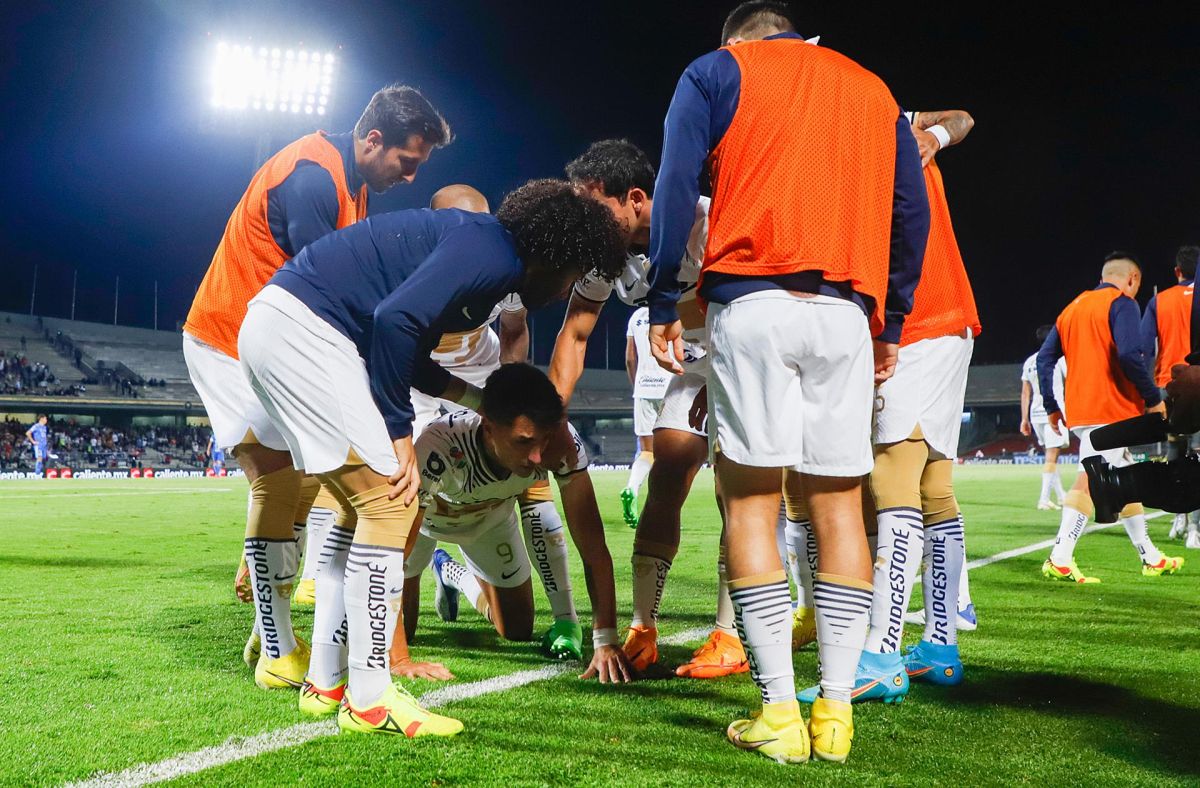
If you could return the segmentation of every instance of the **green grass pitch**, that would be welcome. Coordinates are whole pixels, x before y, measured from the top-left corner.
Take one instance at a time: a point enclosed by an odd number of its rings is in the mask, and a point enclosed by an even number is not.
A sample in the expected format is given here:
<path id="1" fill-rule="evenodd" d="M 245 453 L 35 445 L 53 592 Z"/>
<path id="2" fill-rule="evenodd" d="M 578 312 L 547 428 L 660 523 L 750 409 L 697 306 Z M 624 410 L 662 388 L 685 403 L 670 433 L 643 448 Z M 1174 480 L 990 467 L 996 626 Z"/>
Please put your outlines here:
<path id="1" fill-rule="evenodd" d="M 782 766 L 727 744 L 724 726 L 757 705 L 757 692 L 746 675 L 711 681 L 659 678 L 617 688 L 584 683 L 570 674 L 449 704 L 440 709 L 465 721 L 466 733 L 451 741 L 329 736 L 185 775 L 177 782 L 199 785 L 311 785 L 600 784 L 661 785 L 832 783 L 873 784 L 1191 784 L 1200 782 L 1200 629 L 1200 555 L 1178 577 L 1141 578 L 1133 549 L 1118 526 L 1083 537 L 1077 559 L 1104 584 L 1082 587 L 1045 582 L 1038 572 L 1045 550 L 993 563 L 970 573 L 981 628 L 961 637 L 967 682 L 954 690 L 915 684 L 905 704 L 856 706 L 857 737 L 849 763 Z M 58 784 L 114 773 L 308 722 L 297 714 L 295 693 L 259 691 L 240 658 L 251 611 L 232 597 L 232 582 L 245 510 L 245 481 L 232 479 L 60 481 L 0 485 L 0 684 L 5 689 L 0 784 Z M 1058 515 L 1035 510 L 1038 467 L 966 467 L 956 470 L 970 558 L 978 559 L 1054 537 Z M 711 624 L 719 521 L 712 504 L 711 474 L 703 473 L 685 510 L 683 544 L 664 595 L 662 636 Z M 415 655 L 444 662 L 465 683 L 547 665 L 531 644 L 504 643 L 468 608 L 454 625 L 440 622 L 433 611 L 429 573 Z M 616 569 L 623 623 L 628 623 L 631 531 L 620 522 L 618 495 L 624 473 L 595 474 Z M 799 687 L 815 679 L 816 657 L 811 647 L 794 656 Z M 1173 555 L 1184 551 L 1166 540 L 1169 517 L 1151 520 L 1153 538 Z M 686 659 L 696 642 L 663 649 L 670 667 Z M 581 575 L 575 574 L 576 595 L 586 629 L 591 624 Z M 535 580 L 540 632 L 548 609 Z M 308 630 L 312 613 L 297 614 L 298 631 Z M 416 695 L 436 688 L 427 682 L 409 682 Z"/>

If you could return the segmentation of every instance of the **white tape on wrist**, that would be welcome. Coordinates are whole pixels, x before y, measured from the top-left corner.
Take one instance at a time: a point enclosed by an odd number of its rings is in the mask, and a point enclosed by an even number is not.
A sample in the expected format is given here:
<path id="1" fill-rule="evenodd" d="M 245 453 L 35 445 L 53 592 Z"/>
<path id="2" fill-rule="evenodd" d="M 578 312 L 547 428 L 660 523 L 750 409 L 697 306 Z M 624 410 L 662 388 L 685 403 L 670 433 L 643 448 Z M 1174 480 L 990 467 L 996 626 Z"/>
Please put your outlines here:
<path id="1" fill-rule="evenodd" d="M 593 648 L 597 649 L 603 646 L 616 646 L 618 643 L 618 630 L 614 628 L 593 629 Z"/>
<path id="2" fill-rule="evenodd" d="M 937 124 L 927 129 L 927 132 L 933 135 L 939 142 L 940 148 L 943 149 L 950 145 L 950 134 L 941 124 Z"/>

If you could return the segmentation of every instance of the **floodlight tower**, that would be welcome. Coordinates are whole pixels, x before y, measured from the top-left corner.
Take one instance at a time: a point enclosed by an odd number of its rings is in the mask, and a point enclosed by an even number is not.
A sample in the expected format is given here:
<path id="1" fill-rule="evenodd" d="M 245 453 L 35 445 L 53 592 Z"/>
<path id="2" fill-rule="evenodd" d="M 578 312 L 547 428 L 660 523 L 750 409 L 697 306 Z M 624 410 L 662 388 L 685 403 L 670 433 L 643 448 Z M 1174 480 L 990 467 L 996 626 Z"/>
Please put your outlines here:
<path id="1" fill-rule="evenodd" d="M 212 129 L 256 135 L 255 171 L 271 155 L 271 134 L 312 129 L 332 106 L 334 79 L 338 59 L 334 52 L 298 47 L 256 45 L 219 40 L 212 47 L 209 86 L 209 124 Z"/>

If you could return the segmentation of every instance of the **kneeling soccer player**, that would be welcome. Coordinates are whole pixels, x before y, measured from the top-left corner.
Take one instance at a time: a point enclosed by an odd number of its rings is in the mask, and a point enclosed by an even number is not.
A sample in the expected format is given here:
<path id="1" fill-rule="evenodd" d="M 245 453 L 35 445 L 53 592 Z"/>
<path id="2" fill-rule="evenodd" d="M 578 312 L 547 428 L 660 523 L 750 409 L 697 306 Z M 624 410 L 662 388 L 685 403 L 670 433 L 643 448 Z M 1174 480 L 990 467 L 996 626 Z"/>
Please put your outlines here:
<path id="1" fill-rule="evenodd" d="M 623 260 L 622 243 L 612 215 L 562 182 L 534 181 L 509 194 L 495 217 L 456 210 L 411 210 L 377 215 L 312 243 L 282 267 L 250 305 L 239 339 L 239 356 L 252 390 L 286 441 L 295 467 L 320 478 L 357 517 L 354 531 L 333 526 L 318 563 L 312 656 L 300 700 L 301 711 L 318 715 L 336 713 L 342 731 L 407 735 L 454 735 L 463 728 L 458 721 L 430 713 L 390 679 L 388 654 L 400 613 L 403 550 L 417 515 L 418 475 L 411 434 L 410 386 L 459 402 L 478 404 L 479 390 L 451 377 L 428 357 L 440 334 L 481 325 L 498 301 L 515 291 L 533 309 L 562 296 L 576 277 L 597 266 L 615 276 Z M 445 674 L 442 666 L 428 666 L 429 675 Z"/>
<path id="2" fill-rule="evenodd" d="M 539 464 L 548 439 L 560 428 L 565 412 L 559 395 L 544 373 L 526 364 L 506 364 L 488 378 L 479 413 L 464 410 L 451 413 L 429 424 L 415 443 L 424 518 L 405 562 L 404 621 L 409 638 L 415 630 L 419 608 L 419 577 L 431 558 L 437 584 L 436 609 L 443 620 L 456 620 L 461 594 L 508 640 L 531 640 L 534 621 L 530 565 L 514 504 L 518 496 L 550 475 Z M 612 565 L 582 443 L 572 429 L 574 450 L 553 473 L 559 485 L 569 530 L 583 560 L 594 611 L 594 657 L 584 677 L 598 676 L 601 682 L 628 682 L 633 671 L 617 643 L 615 586 Z M 439 541 L 459 544 L 466 559 L 465 567 L 436 546 Z"/>

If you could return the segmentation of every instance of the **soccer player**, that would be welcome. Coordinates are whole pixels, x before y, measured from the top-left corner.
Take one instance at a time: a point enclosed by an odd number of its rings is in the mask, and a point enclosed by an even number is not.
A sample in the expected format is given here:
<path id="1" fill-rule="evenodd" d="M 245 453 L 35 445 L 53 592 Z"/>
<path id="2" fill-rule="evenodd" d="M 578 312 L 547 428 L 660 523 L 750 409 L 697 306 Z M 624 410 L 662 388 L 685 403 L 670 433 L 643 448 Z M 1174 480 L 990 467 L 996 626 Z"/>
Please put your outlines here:
<path id="1" fill-rule="evenodd" d="M 445 415 L 427 426 L 415 443 L 421 488 L 421 526 L 405 559 L 404 622 L 410 639 L 418 622 L 420 575 L 431 559 L 437 585 L 436 608 L 442 620 L 457 620 L 460 594 L 493 625 L 504 639 L 522 641 L 532 638 L 534 619 L 529 562 L 514 505 L 517 496 L 536 482 L 548 480 L 542 454 L 551 435 L 559 428 L 565 414 L 559 395 L 544 373 L 527 364 L 504 364 L 487 379 L 478 413 L 462 410 Z M 594 616 L 594 655 L 584 677 L 597 676 L 601 683 L 630 681 L 632 671 L 618 644 L 613 569 L 581 441 L 572 431 L 574 450 L 553 472 L 558 484 L 571 533 L 583 559 Z M 457 562 L 436 545 L 440 541 L 459 544 L 467 564 Z"/>
<path id="2" fill-rule="evenodd" d="M 877 699 L 894 702 L 907 694 L 910 678 L 948 685 L 961 682 L 963 671 L 957 648 L 958 619 L 974 619 L 973 604 L 960 612 L 958 599 L 965 572 L 963 520 L 953 489 L 952 472 L 957 450 L 969 363 L 980 324 L 969 279 L 954 233 L 942 176 L 934 155 L 944 147 L 962 142 L 974 124 L 971 116 L 962 110 L 912 113 L 909 117 L 924 163 L 924 178 L 929 203 L 930 223 L 920 281 L 913 296 L 913 308 L 902 328 L 896 373 L 877 388 L 875 400 L 874 467 L 870 477 L 878 532 L 870 627 L 859 664 L 852 697 L 854 701 Z M 924 566 L 924 632 L 920 643 L 902 655 L 900 650 L 909 598 L 922 562 Z M 818 687 L 801 692 L 801 701 L 816 698 Z"/>
<path id="3" fill-rule="evenodd" d="M 1195 273 L 1200 252 L 1200 246 L 1183 246 L 1178 249 L 1175 259 L 1174 274 L 1178 284 L 1152 296 L 1141 322 L 1143 350 L 1147 359 L 1156 359 L 1153 365 L 1155 384 L 1163 389 L 1170 380 L 1172 366 L 1185 363 L 1185 358 L 1191 350 L 1191 322 Z M 1177 514 L 1169 535 L 1172 539 L 1182 537 L 1186 529 L 1186 548 L 1200 549 L 1200 512 Z M 1169 454 L 1183 448 L 1173 445 L 1169 449 Z"/>
<path id="4" fill-rule="evenodd" d="M 1058 510 L 1064 505 L 1066 494 L 1059 476 L 1057 461 L 1061 449 L 1069 445 L 1069 436 L 1065 431 L 1059 432 L 1050 428 L 1038 379 L 1037 364 L 1037 353 L 1033 353 L 1023 364 L 1021 380 L 1021 407 L 1022 421 L 1020 427 L 1021 435 L 1034 436 L 1045 452 L 1041 489 L 1037 506 L 1038 510 Z M 1063 403 L 1066 369 L 1065 358 L 1060 358 L 1054 369 L 1054 401 Z M 1052 325 L 1038 328 L 1037 337 L 1040 347 L 1052 329 Z M 1049 500 L 1052 488 L 1057 498 L 1057 504 Z"/>
<path id="5" fill-rule="evenodd" d="M 626 525 L 637 527 L 637 499 L 640 488 L 654 463 L 653 435 L 656 423 L 662 411 L 663 399 L 670 376 L 657 364 L 649 350 L 648 335 L 649 323 L 648 308 L 640 307 L 633 312 L 627 325 L 625 362 L 626 370 L 633 388 L 634 415 L 634 431 L 638 444 L 638 453 L 632 465 L 627 485 L 621 493 L 622 512 Z"/>
<path id="6" fill-rule="evenodd" d="M 781 761 L 803 761 L 814 757 L 841 762 L 849 756 L 853 732 L 851 700 L 855 670 L 865 640 L 871 596 L 871 560 L 863 527 L 861 480 L 873 466 L 870 437 L 873 384 L 891 377 L 905 316 L 910 311 L 930 224 L 918 146 L 894 98 L 877 77 L 838 53 L 806 43 L 796 32 L 783 2 L 749 2 L 737 7 L 725 21 L 721 49 L 695 60 L 683 73 L 667 114 L 651 236 L 651 347 L 661 364 L 682 372 L 679 265 L 692 228 L 701 172 L 709 165 L 713 197 L 699 295 L 707 304 L 711 367 L 708 381 L 709 431 L 725 513 L 729 582 L 739 633 L 764 705 L 760 716 L 733 721 L 726 732 L 732 744 Z M 814 589 L 822 686 L 807 730 L 797 705 L 789 639 L 790 595 L 774 538 L 782 473 L 786 468 L 805 495 L 819 553 Z"/>
<path id="7" fill-rule="evenodd" d="M 35 474 L 42 476 L 45 470 L 45 462 L 49 455 L 48 440 L 48 417 L 43 414 L 38 416 L 34 424 L 26 431 L 25 436 L 32 446 L 35 460 Z"/>
<path id="8" fill-rule="evenodd" d="M 410 183 L 433 149 L 451 142 L 451 129 L 421 92 L 406 86 L 392 86 L 376 92 L 350 134 L 312 133 L 284 147 L 260 168 L 231 215 L 211 264 L 201 284 L 184 326 L 183 350 L 189 374 L 210 418 L 217 445 L 230 451 L 244 471 L 250 486 L 245 548 L 256 611 L 256 624 L 243 656 L 254 660 L 260 635 L 263 647 L 255 668 L 255 682 L 264 689 L 300 687 L 307 666 L 308 646 L 293 636 L 289 604 L 300 561 L 301 538 L 318 485 L 293 470 L 287 444 L 251 391 L 239 366 L 237 341 L 248 303 L 283 264 L 316 239 L 367 217 L 368 189 L 381 193 L 399 183 Z"/>
<path id="9" fill-rule="evenodd" d="M 516 291 L 531 310 L 561 298 L 586 270 L 615 278 L 624 260 L 624 245 L 610 213 L 562 181 L 532 181 L 508 195 L 495 216 L 452 209 L 399 211 L 375 216 L 316 240 L 283 266 L 250 304 L 238 345 L 243 371 L 274 427 L 284 436 L 295 469 L 317 475 L 355 516 L 356 527 L 332 527 L 317 572 L 312 655 L 300 700 L 300 710 L 311 715 L 337 714 L 342 731 L 415 735 L 453 735 L 462 729 L 459 722 L 429 713 L 389 678 L 389 652 L 399 623 L 404 549 L 417 513 L 418 469 L 413 448 L 410 387 L 474 408 L 480 407 L 480 389 L 452 376 L 428 356 L 444 333 L 478 328 L 506 295 Z M 423 666 L 421 675 L 446 674 L 443 666 Z"/>
<path id="10" fill-rule="evenodd" d="M 1141 268 L 1132 255 L 1113 251 L 1104 260 L 1100 285 L 1079 295 L 1065 308 L 1037 354 L 1038 374 L 1050 428 L 1062 434 L 1069 427 L 1080 440 L 1080 462 L 1098 454 L 1115 467 L 1132 463 L 1128 449 L 1094 450 L 1089 436 L 1098 427 L 1145 413 L 1165 413 L 1165 406 L 1146 365 L 1139 334 L 1140 313 L 1135 298 L 1141 283 Z M 1074 549 L 1094 509 L 1089 493 L 1087 474 L 1080 470 L 1063 506 L 1061 522 L 1053 550 L 1041 568 L 1045 578 L 1077 583 L 1098 583 L 1100 578 L 1084 575 L 1074 560 Z M 1120 512 L 1123 525 L 1140 558 L 1143 576 L 1172 574 L 1183 566 L 1183 558 L 1164 556 L 1149 538 L 1142 504 L 1133 502 Z M 1053 371 L 1060 356 L 1067 359 L 1065 406 L 1068 422 L 1053 394 Z"/>
<path id="11" fill-rule="evenodd" d="M 679 307 L 685 321 L 686 358 L 684 374 L 672 376 L 663 398 L 663 408 L 654 426 L 655 461 L 649 469 L 647 499 L 638 520 L 631 561 L 633 594 L 632 620 L 624 651 L 638 673 L 657 662 L 657 618 L 667 575 L 679 545 L 680 514 L 694 478 L 705 460 L 707 443 L 703 416 L 697 417 L 698 404 L 702 402 L 707 364 L 703 316 L 695 300 L 695 287 L 707 235 L 708 199 L 698 197 L 693 207 L 689 237 L 680 261 L 680 277 L 688 282 Z M 649 242 L 656 172 L 643 151 L 626 140 L 611 139 L 596 142 L 566 167 L 566 175 L 577 187 L 608 207 L 617 219 L 628 245 L 641 248 Z M 649 260 L 643 255 L 630 253 L 620 277 L 610 282 L 599 276 L 587 275 L 575 285 L 552 355 L 549 376 L 567 405 L 583 370 L 586 347 L 604 304 L 614 294 L 622 302 L 635 307 L 643 305 L 649 288 Z M 733 629 L 732 610 L 729 606 L 724 636 L 715 636 L 722 647 L 714 657 L 727 673 L 746 670 L 746 657 Z"/>
<path id="12" fill-rule="evenodd" d="M 543 635 L 542 648 L 548 655 L 558 658 L 582 659 L 582 632 L 573 600 L 564 527 L 556 509 L 548 480 L 542 479 L 520 493 L 518 500 L 525 542 L 551 606 L 554 622 Z M 501 363 L 524 361 L 528 355 L 529 338 L 525 309 L 518 294 L 509 295 L 493 309 L 487 323 L 469 331 L 445 333 L 430 357 L 456 377 L 478 386 L 482 385 Z M 465 184 L 453 184 L 434 193 L 430 207 L 435 210 L 450 208 L 487 213 L 489 208 L 486 198 L 477 190 Z M 415 389 L 411 392 L 414 409 L 414 436 L 419 436 L 425 426 L 438 416 L 440 409 L 458 410 L 461 406 L 428 396 Z M 498 322 L 500 335 L 491 327 Z"/>

